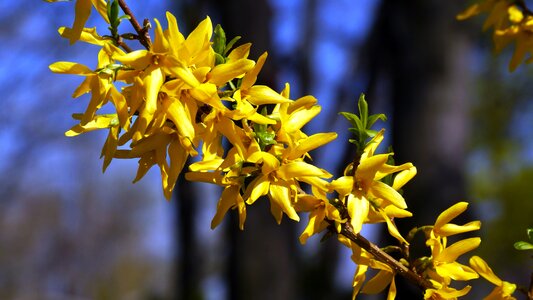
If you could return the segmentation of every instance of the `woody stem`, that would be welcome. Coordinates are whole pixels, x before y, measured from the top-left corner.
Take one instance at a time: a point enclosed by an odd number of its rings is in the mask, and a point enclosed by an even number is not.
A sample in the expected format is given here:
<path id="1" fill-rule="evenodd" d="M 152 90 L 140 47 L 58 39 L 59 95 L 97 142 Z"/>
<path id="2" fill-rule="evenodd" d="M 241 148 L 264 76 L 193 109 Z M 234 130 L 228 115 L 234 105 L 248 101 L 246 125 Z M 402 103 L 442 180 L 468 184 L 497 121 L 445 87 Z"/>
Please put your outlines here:
<path id="1" fill-rule="evenodd" d="M 384 263 L 388 265 L 393 269 L 395 273 L 399 274 L 408 280 L 416 285 L 423 290 L 434 288 L 430 282 L 426 280 L 416 273 L 409 269 L 398 261 L 382 250 L 375 244 L 374 244 L 368 240 L 360 234 L 353 231 L 353 229 L 349 223 L 343 223 L 341 227 L 340 233 L 360 247 L 364 249 L 375 257 L 379 261 Z"/>
<path id="2" fill-rule="evenodd" d="M 119 4 L 119 5 L 124 12 L 124 13 L 130 17 L 130 22 L 137 33 L 139 42 L 147 49 L 150 49 L 151 45 L 151 40 L 149 35 L 147 26 L 142 27 L 135 17 L 134 15 L 126 3 L 125 0 L 118 0 Z M 145 20 L 146 24 L 147 20 Z"/>

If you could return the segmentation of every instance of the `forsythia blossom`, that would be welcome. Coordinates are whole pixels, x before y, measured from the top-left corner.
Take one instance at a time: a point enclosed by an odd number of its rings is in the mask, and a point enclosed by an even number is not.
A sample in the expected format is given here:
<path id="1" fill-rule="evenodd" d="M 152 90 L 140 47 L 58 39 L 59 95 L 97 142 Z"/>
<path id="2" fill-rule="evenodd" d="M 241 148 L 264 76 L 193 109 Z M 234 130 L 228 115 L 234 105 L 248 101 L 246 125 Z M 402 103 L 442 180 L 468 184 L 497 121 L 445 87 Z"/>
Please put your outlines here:
<path id="1" fill-rule="evenodd" d="M 487 13 L 488 16 L 483 26 L 484 31 L 490 28 L 494 29 L 493 36 L 496 51 L 500 52 L 504 48 L 511 43 L 515 43 L 515 48 L 514 53 L 509 64 L 509 70 L 514 71 L 526 58 L 526 63 L 533 63 L 533 40 L 531 37 L 533 33 L 533 16 L 530 10 L 524 6 L 519 4 L 519 1 L 495 0 L 481 0 L 467 8 L 464 12 L 460 13 L 457 17 L 460 21 L 482 13 Z"/>
<path id="2" fill-rule="evenodd" d="M 219 25 L 214 30 L 210 18 L 206 17 L 187 37 L 181 33 L 175 16 L 166 12 L 166 28 L 155 18 L 154 43 L 139 38 L 143 29 L 132 35 L 146 48 L 133 51 L 116 31 L 120 21 L 117 1 L 91 0 L 76 0 L 73 28 L 61 27 L 58 34 L 72 42 L 81 41 L 98 47 L 97 61 L 94 68 L 74 62 L 57 62 L 50 65 L 52 72 L 82 76 L 83 80 L 73 93 L 74 99 L 90 93 L 86 111 L 72 114 L 77 123 L 64 134 L 74 136 L 96 130 L 107 130 L 108 134 L 101 152 L 104 172 L 113 158 L 138 159 L 138 169 L 134 181 L 140 180 L 152 166 L 159 166 L 164 197 L 170 198 L 177 179 L 190 157 L 198 157 L 188 168 L 185 179 L 219 185 L 223 188 L 211 226 L 219 226 L 228 211 L 237 209 L 240 229 L 244 228 L 248 206 L 268 198 L 272 215 L 279 224 L 284 216 L 299 222 L 301 213 L 308 213 L 308 222 L 299 239 L 303 245 L 312 236 L 328 229 L 328 233 L 337 233 L 338 241 L 352 251 L 352 261 L 358 265 L 353 278 L 353 299 L 360 293 L 375 294 L 388 288 L 388 300 L 396 298 L 395 275 L 409 272 L 424 289 L 424 299 L 455 299 L 469 293 L 470 285 L 455 289 L 455 281 L 468 281 L 481 276 L 497 286 L 486 299 L 511 299 L 517 285 L 500 280 L 482 259 L 476 256 L 470 258 L 470 267 L 457 260 L 480 245 L 481 238 L 466 238 L 449 245 L 447 237 L 480 229 L 480 221 L 473 221 L 463 225 L 449 223 L 467 209 L 467 202 L 459 202 L 440 214 L 434 225 L 421 227 L 413 232 L 424 231 L 431 255 L 427 257 L 410 257 L 411 233 L 406 239 L 398 230 L 394 220 L 411 216 L 400 189 L 415 176 L 417 171 L 412 163 L 394 164 L 392 152 L 378 154 L 377 150 L 384 138 L 384 131 L 371 130 L 373 122 L 386 119 L 384 115 L 368 115 L 367 103 L 362 96 L 358 105 L 360 115 L 343 113 L 356 127 L 349 129 L 356 134 L 357 156 L 340 178 L 330 181 L 332 174 L 312 164 L 310 152 L 334 140 L 338 134 L 331 132 L 308 135 L 301 129 L 322 111 L 315 97 L 309 95 L 296 99 L 291 98 L 289 83 L 280 92 L 258 82 L 258 76 L 266 61 L 267 52 L 255 60 L 249 58 L 251 43 L 233 47 L 235 40 L 226 43 L 225 34 Z M 529 36 L 533 31 L 533 19 L 528 10 L 504 0 L 485 0 L 468 8 L 459 18 L 464 19 L 482 12 L 490 13 L 484 27 L 495 29 L 495 42 L 498 49 L 515 40 L 517 47 L 510 66 L 513 70 L 533 48 Z M 361 246 L 363 224 L 384 223 L 389 233 L 400 245 L 386 249 L 401 257 L 396 261 L 382 249 Z M 109 25 L 111 36 L 103 35 L 85 25 L 94 7 Z M 367 272 L 375 269 L 375 275 L 367 281 Z"/>

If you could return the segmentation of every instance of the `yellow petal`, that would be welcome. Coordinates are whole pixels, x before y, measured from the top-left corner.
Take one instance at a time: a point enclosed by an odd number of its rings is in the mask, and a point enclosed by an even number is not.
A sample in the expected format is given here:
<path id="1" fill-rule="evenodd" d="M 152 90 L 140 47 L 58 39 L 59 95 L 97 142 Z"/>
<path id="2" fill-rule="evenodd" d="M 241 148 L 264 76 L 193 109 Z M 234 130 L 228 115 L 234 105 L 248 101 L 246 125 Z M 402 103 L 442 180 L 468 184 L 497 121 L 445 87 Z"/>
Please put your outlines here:
<path id="1" fill-rule="evenodd" d="M 169 47 L 168 42 L 165 37 L 163 33 L 163 30 L 159 21 L 156 17 L 154 20 L 156 24 L 155 29 L 155 34 L 154 41 L 150 50 L 156 53 L 162 53 L 167 52 Z"/>
<path id="2" fill-rule="evenodd" d="M 371 186 L 371 192 L 374 196 L 388 201 L 399 208 L 404 209 L 408 207 L 402 195 L 398 193 L 395 189 L 380 181 L 374 181 Z"/>
<path id="3" fill-rule="evenodd" d="M 389 271 L 381 270 L 375 275 L 375 276 L 366 283 L 361 291 L 362 293 L 369 294 L 375 294 L 379 293 L 385 289 L 391 282 L 391 281 L 394 276 L 394 274 Z"/>
<path id="4" fill-rule="evenodd" d="M 92 44 L 102 46 L 110 42 L 110 40 L 102 37 L 96 32 L 96 27 L 92 28 L 84 28 L 81 33 L 81 34 L 78 38 L 78 40 Z M 70 28 L 65 27 L 61 27 L 57 30 L 61 36 L 68 39 L 75 39 L 75 32 Z"/>
<path id="5" fill-rule="evenodd" d="M 212 24 L 210 19 L 211 18 L 207 17 L 192 31 L 184 42 L 183 46 L 187 49 L 189 57 L 194 57 L 198 55 L 205 45 L 208 44 L 212 34 Z"/>
<path id="6" fill-rule="evenodd" d="M 463 281 L 475 279 L 479 277 L 479 276 L 474 270 L 469 267 L 463 265 L 456 262 L 448 263 L 436 266 L 436 270 L 439 275 L 446 278 L 450 278 L 454 280 L 459 280 Z"/>
<path id="7" fill-rule="evenodd" d="M 374 181 L 377 172 L 384 166 L 388 159 L 389 154 L 381 154 L 379 155 L 371 156 L 367 158 L 361 159 L 361 161 L 357 168 L 355 175 L 357 179 L 362 181 L 368 185 Z"/>
<path id="8" fill-rule="evenodd" d="M 330 187 L 339 193 L 340 197 L 343 197 L 347 195 L 353 190 L 354 186 L 354 181 L 353 176 L 344 176 L 332 181 L 330 185 Z"/>
<path id="9" fill-rule="evenodd" d="M 337 138 L 337 133 L 331 132 L 329 133 L 318 133 L 310 136 L 305 139 L 300 141 L 298 145 L 294 148 L 288 158 L 289 159 L 295 159 L 301 157 L 308 152 L 326 144 Z"/>
<path id="10" fill-rule="evenodd" d="M 397 292 L 396 284 L 395 283 L 394 277 L 393 275 L 389 289 L 389 291 L 387 296 L 387 300 L 394 300 L 396 296 Z"/>
<path id="11" fill-rule="evenodd" d="M 325 215 L 325 214 L 324 210 L 319 208 L 310 212 L 308 224 L 302 233 L 299 238 L 300 243 L 302 244 L 306 244 L 307 239 L 313 235 L 322 231 L 327 225 L 322 225 Z"/>
<path id="12" fill-rule="evenodd" d="M 404 170 L 397 174 L 394 178 L 393 186 L 392 186 L 395 190 L 399 190 L 400 189 L 417 174 L 417 169 L 410 163 L 409 163 L 405 165 L 409 166 L 408 167 L 408 169 Z"/>
<path id="13" fill-rule="evenodd" d="M 227 82 L 240 76 L 251 69 L 255 64 L 252 60 L 244 59 L 237 60 L 217 65 L 211 71 L 208 75 L 208 81 L 218 86 L 224 86 Z"/>
<path id="14" fill-rule="evenodd" d="M 469 263 L 471 267 L 483 277 L 490 282 L 497 286 L 501 286 L 503 282 L 499 277 L 495 275 L 493 271 L 488 265 L 481 257 L 477 256 L 474 256 L 470 258 Z"/>
<path id="15" fill-rule="evenodd" d="M 151 63 L 152 65 L 153 54 L 146 50 L 138 50 L 122 55 L 115 55 L 113 58 L 125 65 L 130 66 L 136 70 L 143 70 L 147 68 Z"/>
<path id="16" fill-rule="evenodd" d="M 78 63 L 61 61 L 62 62 L 56 62 L 50 65 L 49 67 L 52 72 L 57 73 L 65 74 L 86 75 L 91 75 L 95 74 L 93 71 L 86 66 Z"/>
<path id="17" fill-rule="evenodd" d="M 459 256 L 474 249 L 478 247 L 481 241 L 481 239 L 477 237 L 471 238 L 461 240 L 455 243 L 446 248 L 435 258 L 439 261 L 450 263 L 456 261 Z"/>
<path id="18" fill-rule="evenodd" d="M 471 287 L 472 286 L 467 286 L 461 290 L 457 290 L 449 287 L 444 287 L 440 289 L 436 290 L 437 289 L 427 289 L 424 294 L 424 299 L 437 299 L 441 300 L 450 299 L 455 299 L 459 297 L 461 297 L 465 295 L 470 291 Z"/>
<path id="19" fill-rule="evenodd" d="M 262 174 L 261 174 L 250 183 L 245 194 L 244 198 L 247 204 L 251 205 L 252 204 L 259 198 L 262 196 L 266 195 L 269 191 L 270 185 L 270 183 L 267 176 Z"/>
<path id="20" fill-rule="evenodd" d="M 103 168 L 103 172 L 104 172 L 111 161 L 117 148 L 118 142 L 119 126 L 115 126 L 110 128 L 107 139 L 106 140 L 102 149 L 101 157 L 104 157 Z"/>
<path id="21" fill-rule="evenodd" d="M 145 110 L 150 114 L 156 113 L 157 105 L 157 101 L 159 92 L 164 82 L 164 76 L 160 68 L 153 68 L 152 70 L 148 69 L 145 76 L 143 80 L 143 84 L 145 88 Z"/>
<path id="22" fill-rule="evenodd" d="M 91 1 L 93 5 L 96 9 L 97 11 L 106 22 L 107 23 L 109 24 L 109 20 L 107 14 L 107 4 L 105 0 L 91 0 Z"/>
<path id="23" fill-rule="evenodd" d="M 290 189 L 285 185 L 274 183 L 270 183 L 270 190 L 269 195 L 271 202 L 275 202 L 283 211 L 291 220 L 299 221 L 300 219 L 293 206 L 290 199 Z M 278 223 L 279 225 L 279 220 Z"/>
<path id="24" fill-rule="evenodd" d="M 481 225 L 481 221 L 473 221 L 464 225 L 448 224 L 446 224 L 438 228 L 435 228 L 434 231 L 437 234 L 442 237 L 450 236 L 453 235 L 480 229 Z"/>
<path id="25" fill-rule="evenodd" d="M 246 75 L 242 78 L 241 89 L 243 90 L 247 90 L 256 82 L 257 78 L 257 77 L 265 62 L 267 56 L 268 56 L 267 52 L 264 52 L 258 59 L 253 69 L 246 73 Z"/>
<path id="26" fill-rule="evenodd" d="M 315 176 L 320 177 L 325 177 L 329 175 L 326 171 L 315 166 L 310 164 L 308 164 L 302 161 L 289 162 L 291 163 L 282 164 L 279 168 L 276 173 L 277 177 L 282 178 L 286 180 L 297 177 Z"/>
<path id="27" fill-rule="evenodd" d="M 380 209 L 379 212 L 384 220 L 386 221 L 388 231 L 391 235 L 392 236 L 402 243 L 407 245 L 409 244 L 403 237 L 398 230 L 394 223 L 391 221 L 390 217 L 386 214 L 384 210 Z"/>
<path id="28" fill-rule="evenodd" d="M 91 14 L 92 4 L 90 0 L 76 0 L 75 9 L 75 18 L 72 29 L 72 35 L 70 38 L 70 44 L 75 43 L 79 38 L 84 27 L 86 22 Z"/>
<path id="29" fill-rule="evenodd" d="M 384 134 L 385 130 L 381 129 L 372 139 L 365 148 L 363 153 L 362 158 L 363 159 L 367 157 L 373 156 L 377 148 L 383 140 L 384 138 Z"/>
<path id="30" fill-rule="evenodd" d="M 260 151 L 252 153 L 248 158 L 247 161 L 258 164 L 262 164 L 262 173 L 266 175 L 267 175 L 276 170 L 279 168 L 280 164 L 279 160 L 273 155 L 269 153 Z"/>
<path id="31" fill-rule="evenodd" d="M 195 136 L 195 131 L 194 126 L 185 106 L 179 99 L 175 98 L 165 97 L 163 101 L 164 105 L 167 107 L 168 117 L 174 124 L 176 127 L 180 136 L 189 138 L 191 141 Z"/>
<path id="32" fill-rule="evenodd" d="M 247 58 L 250 52 L 250 49 L 252 44 L 250 43 L 246 43 L 235 48 L 229 53 L 227 57 L 228 61 L 229 62 Z"/>
<path id="33" fill-rule="evenodd" d="M 369 201 L 365 198 L 363 196 L 359 197 L 354 196 L 353 194 L 349 194 L 347 200 L 347 207 L 348 213 L 351 219 L 351 224 L 355 233 L 360 233 L 362 226 L 368 215 L 369 209 Z"/>
<path id="34" fill-rule="evenodd" d="M 216 228 L 222 221 L 224 216 L 229 209 L 237 205 L 237 198 L 240 197 L 239 189 L 239 186 L 228 186 L 223 191 L 218 203 L 216 213 L 212 220 L 211 225 L 211 229 Z"/>
<path id="35" fill-rule="evenodd" d="M 167 58 L 171 65 L 167 67 L 169 72 L 174 76 L 182 80 L 190 87 L 194 88 L 200 85 L 200 83 L 189 67 L 186 66 L 178 60 L 171 56 Z"/>
<path id="36" fill-rule="evenodd" d="M 514 23 L 519 23 L 523 20 L 524 16 L 522 12 L 516 5 L 513 5 L 508 8 L 509 20 Z"/>
<path id="37" fill-rule="evenodd" d="M 466 210 L 468 206 L 468 202 L 458 202 L 440 214 L 437 219 L 434 226 L 437 229 L 448 223 Z"/>
<path id="38" fill-rule="evenodd" d="M 296 111 L 290 115 L 288 120 L 282 120 L 282 125 L 285 130 L 289 133 L 300 129 L 305 125 L 317 115 L 321 112 L 321 106 L 314 106 L 307 110 L 301 109 L 303 110 Z"/>
<path id="39" fill-rule="evenodd" d="M 164 193 L 167 199 L 170 199 L 176 182 L 177 182 L 178 177 L 182 170 L 188 157 L 187 151 L 180 143 L 179 139 L 175 139 L 170 142 L 168 149 L 168 154 L 170 159 L 168 175 L 168 186 L 164 189 Z"/>
<path id="40" fill-rule="evenodd" d="M 287 103 L 292 101 L 284 97 L 267 86 L 263 85 L 255 85 L 250 87 L 246 93 L 249 96 L 248 101 L 253 104 L 256 105 L 274 104 L 281 103 Z"/>
<path id="41" fill-rule="evenodd" d="M 477 2 L 476 4 L 470 6 L 464 11 L 460 13 L 456 16 L 457 20 L 464 20 L 476 15 L 480 13 L 481 11 L 480 6 Z"/>

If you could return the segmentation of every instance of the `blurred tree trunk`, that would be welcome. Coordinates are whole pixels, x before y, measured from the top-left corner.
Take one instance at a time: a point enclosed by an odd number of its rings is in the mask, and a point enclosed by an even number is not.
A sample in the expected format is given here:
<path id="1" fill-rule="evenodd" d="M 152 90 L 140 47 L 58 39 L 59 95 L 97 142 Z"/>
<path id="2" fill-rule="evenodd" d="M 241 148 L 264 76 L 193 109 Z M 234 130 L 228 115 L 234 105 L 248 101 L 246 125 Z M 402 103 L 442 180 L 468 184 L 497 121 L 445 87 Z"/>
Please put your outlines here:
<path id="1" fill-rule="evenodd" d="M 198 194 L 195 190 L 193 184 L 185 180 L 184 176 L 182 173 L 179 178 L 174 192 L 175 224 L 176 231 L 175 232 L 176 249 L 180 256 L 176 255 L 175 278 L 177 278 L 176 290 L 175 291 L 177 299 L 202 299 L 202 293 L 200 284 L 202 267 L 198 264 L 202 262 L 202 255 L 196 241 L 194 223 L 197 210 Z"/>
<path id="2" fill-rule="evenodd" d="M 468 131 L 468 111 L 466 93 L 469 76 L 466 54 L 470 46 L 467 39 L 465 28 L 454 18 L 461 10 L 463 3 L 433 0 L 404 1 L 382 1 L 374 27 L 369 35 L 367 44 L 362 58 L 367 64 L 366 74 L 371 75 L 367 98 L 373 103 L 381 97 L 390 99 L 394 156 L 397 163 L 412 162 L 418 168 L 418 174 L 411 183 L 406 186 L 404 195 L 414 216 L 410 221 L 397 221 L 401 232 L 405 233 L 416 225 L 433 224 L 438 213 L 449 206 L 465 199 L 465 149 Z M 399 287 L 398 299 L 411 299 L 420 298 L 420 292 L 416 288 Z M 427 251 L 426 247 L 421 243 L 419 251 Z"/>
<path id="3" fill-rule="evenodd" d="M 235 300 L 244 299 L 296 299 L 296 248 L 297 238 L 294 223 L 287 218 L 283 220 L 280 227 L 270 213 L 270 206 L 267 199 L 260 199 L 252 206 L 247 206 L 247 218 L 244 231 L 239 230 L 235 211 L 228 212 L 224 242 L 227 248 L 223 251 L 228 253 L 225 278 L 227 285 L 227 299 Z M 249 42 L 253 44 L 250 57 L 255 60 L 264 52 L 272 48 L 270 38 L 270 27 L 271 13 L 268 1 L 250 1 L 238 0 L 224 1 L 204 0 L 191 3 L 184 2 L 180 11 L 184 12 L 183 16 L 188 19 L 188 26 L 193 24 L 205 17 L 209 13 L 213 21 L 213 26 L 219 21 L 224 29 L 229 40 L 238 35 L 243 37 L 239 44 Z M 275 62 L 270 56 L 259 75 L 258 82 L 269 85 L 279 90 L 275 85 Z M 188 30 L 195 27 L 189 26 Z M 183 260 L 189 259 L 183 256 Z"/>

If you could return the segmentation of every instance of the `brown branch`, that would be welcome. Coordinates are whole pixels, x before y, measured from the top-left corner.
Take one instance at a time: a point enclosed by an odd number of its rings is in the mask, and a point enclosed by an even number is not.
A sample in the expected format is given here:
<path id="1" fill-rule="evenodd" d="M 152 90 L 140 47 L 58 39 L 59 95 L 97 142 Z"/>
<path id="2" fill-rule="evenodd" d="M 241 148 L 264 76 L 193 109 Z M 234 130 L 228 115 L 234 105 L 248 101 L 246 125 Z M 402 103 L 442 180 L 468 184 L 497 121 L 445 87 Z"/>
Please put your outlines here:
<path id="1" fill-rule="evenodd" d="M 121 47 L 127 52 L 132 52 L 132 49 L 125 43 L 124 42 L 121 37 L 120 39 L 120 36 L 118 40 L 116 40 L 117 44 Z"/>
<path id="2" fill-rule="evenodd" d="M 151 46 L 151 40 L 148 31 L 148 26 L 141 27 L 140 23 L 137 20 L 130 9 L 127 5 L 124 0 L 118 0 L 120 6 L 124 13 L 130 17 L 130 22 L 134 28 L 138 35 L 138 39 L 141 44 L 147 49 L 149 50 Z"/>
<path id="3" fill-rule="evenodd" d="M 379 261 L 386 264 L 392 268 L 395 273 L 399 274 L 411 282 L 417 285 L 420 289 L 424 290 L 434 288 L 432 284 L 399 262 L 388 254 L 382 250 L 376 245 L 369 241 L 358 233 L 354 233 L 353 228 L 347 223 L 343 223 L 341 229 L 340 233 L 356 244 L 360 247 L 364 249 L 375 257 Z"/>

